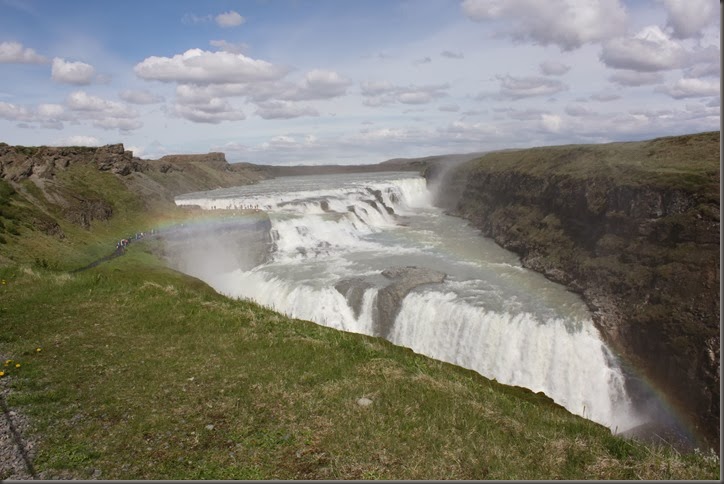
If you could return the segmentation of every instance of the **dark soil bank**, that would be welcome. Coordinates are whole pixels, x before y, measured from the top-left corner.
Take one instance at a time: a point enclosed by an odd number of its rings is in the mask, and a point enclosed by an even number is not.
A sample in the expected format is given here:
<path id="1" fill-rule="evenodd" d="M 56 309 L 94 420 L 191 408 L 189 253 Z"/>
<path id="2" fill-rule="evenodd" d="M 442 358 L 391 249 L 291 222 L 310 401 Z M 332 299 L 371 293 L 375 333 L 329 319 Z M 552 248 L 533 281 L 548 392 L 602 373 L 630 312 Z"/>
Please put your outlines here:
<path id="1" fill-rule="evenodd" d="M 696 434 L 697 445 L 719 448 L 720 282 L 719 131 L 640 142 L 552 147 L 492 153 L 448 170 L 441 164 L 429 166 L 425 173 L 431 187 L 438 186 L 437 203 L 454 215 L 462 216 L 499 244 L 519 254 L 525 266 L 535 270 L 581 294 L 593 312 L 594 320 L 611 346 L 665 393 Z"/>

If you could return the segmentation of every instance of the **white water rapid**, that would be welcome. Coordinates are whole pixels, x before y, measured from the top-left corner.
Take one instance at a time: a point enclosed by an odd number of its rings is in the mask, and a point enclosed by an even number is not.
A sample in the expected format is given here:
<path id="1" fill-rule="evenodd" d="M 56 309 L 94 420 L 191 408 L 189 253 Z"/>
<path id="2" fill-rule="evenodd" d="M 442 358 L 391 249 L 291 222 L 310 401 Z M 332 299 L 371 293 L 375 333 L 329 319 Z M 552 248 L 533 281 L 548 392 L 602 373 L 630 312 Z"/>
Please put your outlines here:
<path id="1" fill-rule="evenodd" d="M 231 296 L 249 298 L 288 315 L 351 332 L 374 334 L 381 313 L 377 305 L 379 292 L 391 282 L 380 273 L 387 268 L 412 266 L 445 273 L 445 281 L 419 285 L 410 290 L 393 310 L 385 335 L 389 340 L 423 354 L 473 370 L 499 382 L 541 391 L 572 412 L 622 432 L 641 422 L 634 415 L 619 366 L 598 333 L 583 302 L 576 295 L 521 266 L 517 257 L 484 237 L 460 219 L 445 215 L 433 205 L 424 179 L 413 173 L 369 173 L 337 175 L 282 177 L 253 185 L 177 196 L 177 205 L 198 205 L 207 210 L 257 208 L 270 214 L 273 245 L 271 260 L 250 270 L 236 269 L 203 277 L 218 291 Z M 345 281 L 357 291 L 347 292 L 334 288 Z"/>

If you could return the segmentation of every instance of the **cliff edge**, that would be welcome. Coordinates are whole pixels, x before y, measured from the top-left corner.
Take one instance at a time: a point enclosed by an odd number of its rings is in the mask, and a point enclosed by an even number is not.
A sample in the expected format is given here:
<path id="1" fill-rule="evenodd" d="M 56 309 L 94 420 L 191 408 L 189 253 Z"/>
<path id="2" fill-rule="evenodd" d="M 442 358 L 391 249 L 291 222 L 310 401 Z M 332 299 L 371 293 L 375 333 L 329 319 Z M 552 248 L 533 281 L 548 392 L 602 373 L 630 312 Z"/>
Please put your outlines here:
<path id="1" fill-rule="evenodd" d="M 699 444 L 719 448 L 720 280 L 719 131 L 638 142 L 561 146 L 497 152 L 446 170 L 443 165 L 430 165 L 424 173 L 431 187 L 438 185 L 436 202 L 450 213 L 465 218 L 500 245 L 519 254 L 524 265 L 581 294 L 591 309 L 595 322 L 609 344 L 665 394 L 695 432 Z"/>

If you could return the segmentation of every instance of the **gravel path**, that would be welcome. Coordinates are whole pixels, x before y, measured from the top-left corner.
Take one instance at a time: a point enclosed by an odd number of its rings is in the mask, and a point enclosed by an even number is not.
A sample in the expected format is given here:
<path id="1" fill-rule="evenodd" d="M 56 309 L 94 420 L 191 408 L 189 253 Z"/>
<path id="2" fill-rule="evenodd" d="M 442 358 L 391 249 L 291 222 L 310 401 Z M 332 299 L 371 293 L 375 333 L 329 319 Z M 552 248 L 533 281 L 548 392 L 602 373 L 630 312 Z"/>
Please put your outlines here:
<path id="1" fill-rule="evenodd" d="M 25 415 L 10 407 L 7 403 L 7 397 L 11 393 L 10 384 L 11 377 L 5 376 L 0 379 L 0 482 L 8 481 L 33 480 L 74 480 L 78 479 L 89 480 L 99 479 L 101 474 L 100 470 L 95 470 L 86 477 L 82 477 L 75 473 L 67 470 L 45 471 L 36 472 L 33 463 L 37 450 L 38 441 L 31 436 L 29 419 Z"/>
<path id="2" fill-rule="evenodd" d="M 10 391 L 7 384 L 8 378 L 4 377 L 0 382 L 0 429 L 0 480 L 26 480 L 38 478 L 33 467 L 32 462 L 35 447 L 34 442 L 23 437 L 26 433 L 29 426 L 27 418 L 8 407 L 6 398 Z"/>

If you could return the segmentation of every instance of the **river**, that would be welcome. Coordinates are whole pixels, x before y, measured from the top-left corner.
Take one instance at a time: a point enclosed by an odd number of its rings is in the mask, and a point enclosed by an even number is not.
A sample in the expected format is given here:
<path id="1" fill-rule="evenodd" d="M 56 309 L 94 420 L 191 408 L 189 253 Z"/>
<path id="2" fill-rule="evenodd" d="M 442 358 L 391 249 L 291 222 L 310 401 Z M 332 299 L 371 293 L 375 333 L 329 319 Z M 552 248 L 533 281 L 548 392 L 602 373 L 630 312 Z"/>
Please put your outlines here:
<path id="1" fill-rule="evenodd" d="M 203 277 L 215 290 L 233 297 L 248 298 L 293 317 L 350 332 L 383 335 L 392 342 L 428 356 L 470 369 L 499 382 L 541 391 L 572 412 L 621 432 L 640 424 L 625 385 L 623 373 L 613 353 L 605 346 L 582 298 L 537 273 L 523 268 L 516 255 L 500 247 L 458 218 L 449 216 L 434 206 L 424 178 L 411 172 L 282 177 L 250 185 L 177 196 L 177 205 L 198 205 L 207 210 L 254 208 L 266 211 L 271 219 L 272 250 L 268 261 L 255 267 L 213 272 Z M 392 315 L 390 321 L 381 321 L 383 313 L 377 302 L 381 290 L 395 282 L 385 270 L 412 266 L 445 276 L 443 281 L 416 285 L 384 313 Z"/>

